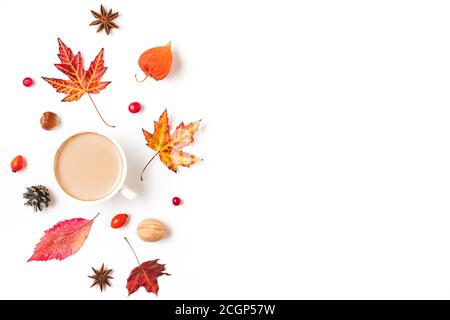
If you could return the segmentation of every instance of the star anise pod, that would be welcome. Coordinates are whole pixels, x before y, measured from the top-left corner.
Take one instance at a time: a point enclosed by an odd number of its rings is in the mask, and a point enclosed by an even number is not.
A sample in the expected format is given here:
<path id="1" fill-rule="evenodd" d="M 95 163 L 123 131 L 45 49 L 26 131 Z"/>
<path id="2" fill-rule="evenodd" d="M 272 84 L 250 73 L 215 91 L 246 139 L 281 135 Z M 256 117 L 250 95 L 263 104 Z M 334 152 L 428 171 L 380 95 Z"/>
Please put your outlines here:
<path id="1" fill-rule="evenodd" d="M 97 32 L 104 30 L 108 36 L 113 28 L 119 29 L 118 25 L 113 22 L 113 20 L 117 18 L 119 14 L 118 12 L 113 13 L 111 8 L 108 12 L 102 4 L 100 8 L 100 13 L 91 10 L 92 15 L 97 19 L 90 23 L 91 26 L 96 25 L 98 25 Z"/>
<path id="2" fill-rule="evenodd" d="M 107 269 L 104 267 L 104 263 L 103 262 L 101 269 L 97 270 L 92 267 L 91 267 L 94 272 L 94 275 L 87 277 L 94 279 L 94 281 L 91 287 L 98 285 L 99 286 L 101 291 L 107 286 L 111 286 L 109 280 L 114 278 L 109 275 L 112 271 L 112 269 Z"/>

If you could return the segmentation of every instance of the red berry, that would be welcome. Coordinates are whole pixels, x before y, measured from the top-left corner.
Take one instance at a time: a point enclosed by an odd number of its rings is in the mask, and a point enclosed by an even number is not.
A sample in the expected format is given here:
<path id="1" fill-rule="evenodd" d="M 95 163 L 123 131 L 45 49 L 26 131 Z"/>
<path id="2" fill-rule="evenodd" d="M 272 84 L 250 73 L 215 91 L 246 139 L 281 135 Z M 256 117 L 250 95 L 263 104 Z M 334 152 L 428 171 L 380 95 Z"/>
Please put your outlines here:
<path id="1" fill-rule="evenodd" d="M 33 85 L 33 81 L 32 78 L 28 77 L 27 77 L 23 79 L 23 85 L 26 87 L 31 87 Z"/>
<path id="2" fill-rule="evenodd" d="M 136 113 L 140 111 L 141 109 L 141 104 L 138 102 L 132 102 L 129 106 L 129 108 L 128 108 L 131 113 Z"/>
<path id="3" fill-rule="evenodd" d="M 111 227 L 114 228 L 119 228 L 123 226 L 126 222 L 128 218 L 128 215 L 124 213 L 120 213 L 122 214 L 118 214 L 112 218 L 114 219 L 111 220 Z"/>
<path id="4" fill-rule="evenodd" d="M 172 202 L 174 206 L 179 206 L 181 203 L 181 199 L 178 197 L 173 197 Z"/>
<path id="5" fill-rule="evenodd" d="M 22 170 L 25 164 L 25 160 L 24 160 L 23 156 L 19 155 L 20 156 L 16 156 L 11 162 L 11 168 L 13 172 L 16 172 Z"/>

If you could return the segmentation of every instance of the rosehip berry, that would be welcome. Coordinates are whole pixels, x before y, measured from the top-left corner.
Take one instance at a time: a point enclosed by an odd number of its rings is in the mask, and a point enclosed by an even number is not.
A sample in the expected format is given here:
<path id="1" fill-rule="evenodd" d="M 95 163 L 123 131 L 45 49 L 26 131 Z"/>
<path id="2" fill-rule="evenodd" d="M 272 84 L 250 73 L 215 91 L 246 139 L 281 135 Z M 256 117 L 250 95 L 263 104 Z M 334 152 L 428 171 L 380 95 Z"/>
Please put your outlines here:
<path id="1" fill-rule="evenodd" d="M 128 218 L 128 215 L 124 213 L 120 213 L 122 214 L 118 214 L 112 218 L 114 219 L 111 220 L 111 227 L 114 228 L 119 228 L 123 226 L 126 222 Z"/>
<path id="2" fill-rule="evenodd" d="M 179 206 L 181 203 L 181 199 L 178 197 L 173 197 L 172 202 L 174 206 Z"/>
<path id="3" fill-rule="evenodd" d="M 141 109 L 141 104 L 138 102 L 132 102 L 129 106 L 129 108 L 128 108 L 131 113 L 138 113 Z"/>
<path id="4" fill-rule="evenodd" d="M 32 78 L 28 77 L 27 77 L 23 79 L 23 85 L 26 87 L 31 87 L 33 85 L 33 81 Z"/>
<path id="5" fill-rule="evenodd" d="M 24 160 L 23 156 L 19 155 L 20 156 L 16 156 L 11 162 L 11 168 L 13 172 L 16 172 L 22 170 L 25 164 L 25 160 Z"/>

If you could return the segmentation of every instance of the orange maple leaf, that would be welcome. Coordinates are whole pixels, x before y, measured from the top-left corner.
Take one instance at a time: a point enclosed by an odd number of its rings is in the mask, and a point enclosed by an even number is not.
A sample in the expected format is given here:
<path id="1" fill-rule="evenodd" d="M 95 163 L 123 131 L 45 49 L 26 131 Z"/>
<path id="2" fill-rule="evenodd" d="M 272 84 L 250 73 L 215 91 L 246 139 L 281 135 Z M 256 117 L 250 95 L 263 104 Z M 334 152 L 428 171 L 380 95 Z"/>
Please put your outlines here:
<path id="1" fill-rule="evenodd" d="M 184 147 L 190 144 L 194 141 L 194 135 L 198 129 L 201 120 L 186 125 L 182 122 L 178 125 L 172 135 L 170 135 L 170 128 L 167 111 L 166 109 L 161 115 L 158 122 L 154 121 L 154 133 L 150 133 L 143 129 L 143 133 L 147 142 L 147 146 L 157 152 L 146 165 L 143 170 L 141 176 L 141 180 L 143 180 L 142 175 L 149 164 L 158 154 L 161 161 L 172 171 L 177 172 L 179 166 L 189 167 L 202 159 L 181 150 Z"/>
<path id="2" fill-rule="evenodd" d="M 103 76 L 107 69 L 104 65 L 103 50 L 102 48 L 90 65 L 89 69 L 85 71 L 83 63 L 83 59 L 79 51 L 75 56 L 69 47 L 67 47 L 58 37 L 59 48 L 59 52 L 58 56 L 61 62 L 60 64 L 55 64 L 56 68 L 67 76 L 68 76 L 69 80 L 41 77 L 55 88 L 57 92 L 66 94 L 65 98 L 61 101 L 66 102 L 78 101 L 85 93 L 87 93 L 102 121 L 108 126 L 113 127 L 104 120 L 93 100 L 90 94 L 97 94 L 108 85 L 110 84 L 110 81 L 101 81 L 101 77 Z"/>

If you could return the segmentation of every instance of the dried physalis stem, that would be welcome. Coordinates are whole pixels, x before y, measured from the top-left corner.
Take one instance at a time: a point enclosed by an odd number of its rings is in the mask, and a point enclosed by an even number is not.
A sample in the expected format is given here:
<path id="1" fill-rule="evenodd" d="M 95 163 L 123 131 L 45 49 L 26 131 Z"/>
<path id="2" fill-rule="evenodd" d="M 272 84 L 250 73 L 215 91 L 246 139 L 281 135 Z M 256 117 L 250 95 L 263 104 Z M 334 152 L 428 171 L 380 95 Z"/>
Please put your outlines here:
<path id="1" fill-rule="evenodd" d="M 41 127 L 45 130 L 51 130 L 57 127 L 59 122 L 58 116 L 55 113 L 47 111 L 48 112 L 44 112 L 40 120 Z"/>

